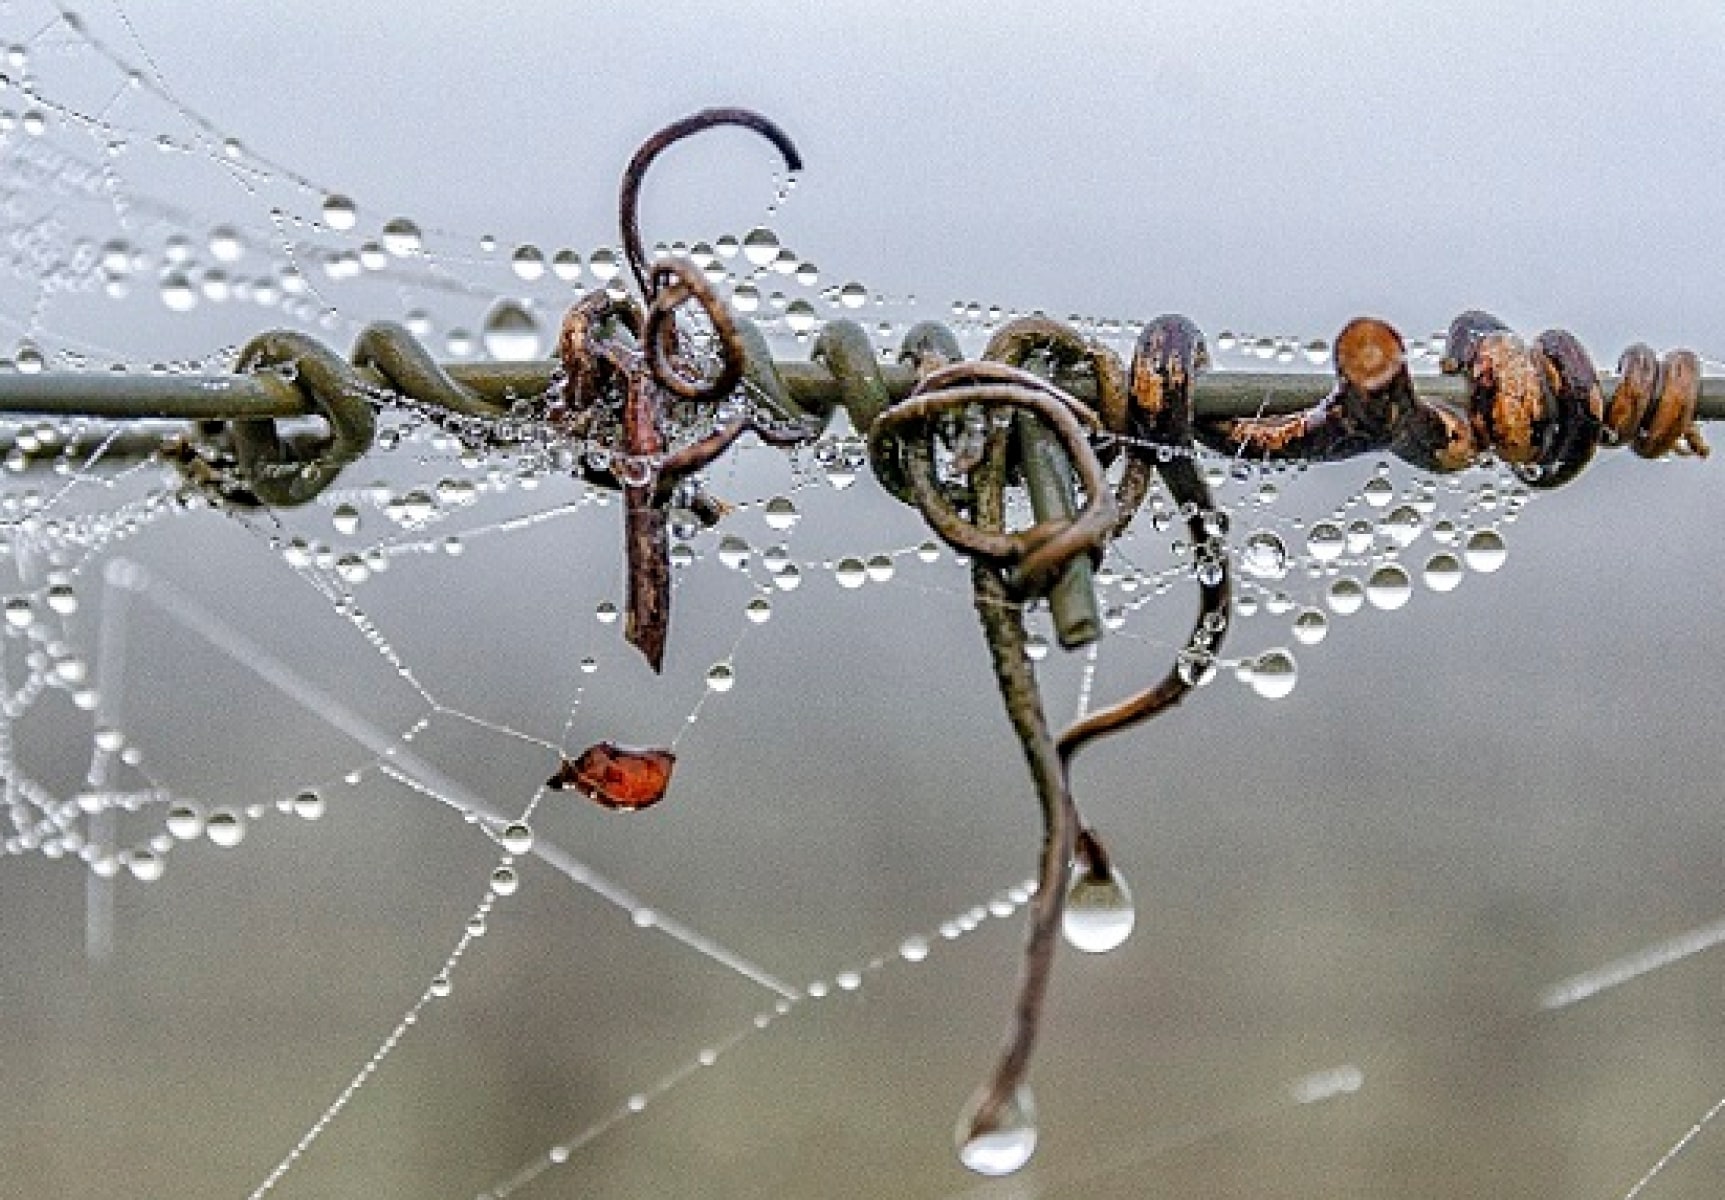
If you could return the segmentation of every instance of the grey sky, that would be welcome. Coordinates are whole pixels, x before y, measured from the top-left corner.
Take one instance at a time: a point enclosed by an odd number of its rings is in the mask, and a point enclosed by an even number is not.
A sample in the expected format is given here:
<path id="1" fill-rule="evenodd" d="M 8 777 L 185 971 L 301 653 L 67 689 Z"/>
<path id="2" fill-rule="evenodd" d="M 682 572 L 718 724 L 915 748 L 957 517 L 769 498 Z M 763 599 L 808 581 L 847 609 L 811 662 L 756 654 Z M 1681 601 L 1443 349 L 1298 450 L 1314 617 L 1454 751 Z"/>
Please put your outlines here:
<path id="1" fill-rule="evenodd" d="M 1126 317 L 1184 309 L 1212 332 L 1226 325 L 1326 336 L 1357 311 L 1376 311 L 1421 334 L 1465 306 L 1497 307 L 1516 326 L 1568 323 L 1609 358 L 1632 336 L 1720 348 L 1717 294 L 1725 194 L 1710 184 L 1725 168 L 1725 10 L 1715 3 L 1114 5 L 844 3 L 466 6 L 314 1 L 263 17 L 253 4 L 128 7 L 173 86 L 264 151 L 362 198 L 440 224 L 551 244 L 609 237 L 614 174 L 638 138 L 664 121 L 709 103 L 746 103 L 775 115 L 800 141 L 810 167 L 779 228 L 834 276 L 858 276 L 887 291 Z M 670 236 L 758 217 L 770 158 L 740 139 L 688 147 L 666 162 L 648 197 L 648 225 Z M 729 161 L 735 184 L 702 176 Z"/>

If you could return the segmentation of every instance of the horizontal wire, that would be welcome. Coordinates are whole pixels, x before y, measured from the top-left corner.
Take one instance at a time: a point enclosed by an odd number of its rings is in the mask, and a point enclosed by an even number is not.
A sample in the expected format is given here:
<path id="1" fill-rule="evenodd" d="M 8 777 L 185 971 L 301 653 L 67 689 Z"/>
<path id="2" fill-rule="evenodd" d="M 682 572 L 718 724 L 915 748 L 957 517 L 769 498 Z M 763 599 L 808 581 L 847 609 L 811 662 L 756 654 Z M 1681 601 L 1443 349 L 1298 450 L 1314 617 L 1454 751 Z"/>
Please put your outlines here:
<path id="1" fill-rule="evenodd" d="M 139 419 L 230 420 L 313 415 L 314 409 L 303 391 L 275 371 L 240 374 L 168 374 L 113 372 L 0 373 L 0 413 Z M 1286 414 L 1308 408 L 1332 391 L 1335 379 L 1327 372 L 1219 371 L 1198 376 L 1192 389 L 1196 417 L 1228 418 Z M 505 415 L 512 403 L 548 394 L 559 366 L 549 358 L 539 363 L 445 363 L 447 374 Z M 829 414 L 841 405 L 841 382 L 821 363 L 785 360 L 774 363 L 793 400 L 807 412 Z M 1469 383 L 1458 375 L 1414 375 L 1415 391 L 1423 398 L 1465 405 Z M 1725 377 L 1703 378 L 1696 417 L 1706 420 L 1725 419 Z M 917 381 L 912 366 L 881 363 L 881 376 L 894 403 L 908 396 Z M 1092 379 L 1061 380 L 1063 389 L 1087 404 L 1095 399 Z M 390 390 L 383 376 L 362 366 L 360 376 L 373 376 L 379 390 Z M 1609 395 L 1618 381 L 1614 374 L 1600 374 L 1601 388 Z"/>

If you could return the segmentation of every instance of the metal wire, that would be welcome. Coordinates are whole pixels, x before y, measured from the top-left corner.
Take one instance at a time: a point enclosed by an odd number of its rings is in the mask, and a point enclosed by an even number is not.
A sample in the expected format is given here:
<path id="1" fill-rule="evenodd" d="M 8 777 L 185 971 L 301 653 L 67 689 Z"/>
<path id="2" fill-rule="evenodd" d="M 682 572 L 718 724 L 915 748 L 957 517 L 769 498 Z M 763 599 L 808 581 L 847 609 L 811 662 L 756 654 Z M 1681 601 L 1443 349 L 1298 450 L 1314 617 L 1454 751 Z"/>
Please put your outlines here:
<path id="1" fill-rule="evenodd" d="M 0 373 L 0 413 L 114 419 L 230 420 L 307 417 L 316 410 L 304 391 L 274 374 L 161 374 L 140 370 L 103 372 Z M 1330 391 L 1330 377 L 1318 372 L 1226 371 L 1200 375 L 1193 388 L 1194 414 L 1202 420 L 1288 414 L 1314 405 Z M 558 363 L 548 360 L 520 363 L 441 362 L 437 368 L 497 416 L 504 416 L 516 402 L 547 396 L 558 373 Z M 804 411 L 828 416 L 845 404 L 842 382 L 823 361 L 775 360 L 772 366 L 794 403 Z M 1467 381 L 1453 375 L 1415 375 L 1412 386 L 1422 400 L 1464 405 L 1469 395 Z M 883 361 L 878 369 L 889 403 L 907 398 L 917 381 L 913 366 Z M 1696 417 L 1708 421 L 1725 419 L 1725 377 L 1702 378 Z M 390 379 L 371 366 L 360 366 L 356 374 L 381 395 L 390 392 Z M 1077 379 L 1064 389 L 1089 405 L 1096 401 L 1094 384 Z M 1620 376 L 1602 372 L 1598 381 L 1607 394 L 1616 390 Z M 434 404 L 436 398 L 406 391 L 404 397 Z M 851 323 L 832 322 L 827 329 Z"/>

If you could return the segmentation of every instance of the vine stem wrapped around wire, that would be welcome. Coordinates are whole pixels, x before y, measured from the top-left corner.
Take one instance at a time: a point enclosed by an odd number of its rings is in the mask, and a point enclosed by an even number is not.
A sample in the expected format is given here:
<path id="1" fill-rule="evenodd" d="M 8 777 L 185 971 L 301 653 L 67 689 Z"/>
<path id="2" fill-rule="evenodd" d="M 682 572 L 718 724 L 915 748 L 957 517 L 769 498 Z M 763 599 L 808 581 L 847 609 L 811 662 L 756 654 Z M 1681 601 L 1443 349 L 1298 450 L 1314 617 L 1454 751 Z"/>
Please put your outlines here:
<path id="1" fill-rule="evenodd" d="M 1424 470 L 1453 473 L 1494 453 L 1531 486 L 1551 489 L 1577 477 L 1600 445 L 1632 445 L 1640 456 L 1654 458 L 1674 450 L 1705 456 L 1709 449 L 1695 421 L 1700 389 L 1699 359 L 1691 352 L 1677 349 L 1660 359 L 1645 345 L 1631 346 L 1621 360 L 1619 381 L 1608 404 L 1587 351 L 1569 331 L 1549 329 L 1528 345 L 1492 315 L 1473 309 L 1455 318 L 1448 332 L 1442 368 L 1465 379 L 1469 389 L 1466 407 L 1424 399 L 1415 392 L 1401 336 L 1384 321 L 1364 316 L 1349 323 L 1335 340 L 1336 387 L 1310 409 L 1282 416 L 1200 423 L 1196 431 L 1202 441 L 1229 455 L 1276 460 L 1330 461 L 1385 449 Z"/>

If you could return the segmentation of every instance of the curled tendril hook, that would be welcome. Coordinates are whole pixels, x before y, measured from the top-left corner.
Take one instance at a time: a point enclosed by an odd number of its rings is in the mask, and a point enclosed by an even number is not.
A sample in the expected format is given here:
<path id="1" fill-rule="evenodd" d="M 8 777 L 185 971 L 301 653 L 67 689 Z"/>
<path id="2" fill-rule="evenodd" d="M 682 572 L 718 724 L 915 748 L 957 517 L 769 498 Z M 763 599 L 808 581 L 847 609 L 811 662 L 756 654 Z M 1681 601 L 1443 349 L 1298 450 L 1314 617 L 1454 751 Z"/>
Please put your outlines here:
<path id="1" fill-rule="evenodd" d="M 1194 544 L 1210 548 L 1218 535 L 1204 526 L 1214 506 L 1193 458 L 1190 383 L 1208 358 L 1198 329 L 1183 318 L 1165 316 L 1147 326 L 1134 359 L 1130 382 L 1115 355 L 1058 323 L 1035 317 L 1009 325 L 990 342 L 989 353 L 1009 361 L 956 362 L 956 348 L 926 333 L 901 355 L 917 363 L 920 382 L 909 398 L 879 414 L 869 430 L 871 456 L 879 477 L 903 482 L 894 492 L 917 506 L 936 533 L 955 549 L 969 554 L 975 603 L 1005 707 L 1030 771 L 1043 816 L 1044 834 L 1014 1009 L 1000 1057 L 961 1118 L 959 1137 L 965 1147 L 981 1147 L 1023 1132 L 1028 1102 L 1026 1083 L 1076 859 L 1093 885 L 1111 882 L 1111 861 L 1098 835 L 1083 825 L 1070 791 L 1070 760 L 1084 744 L 1152 717 L 1179 700 L 1193 684 L 1177 665 L 1150 687 L 1051 736 L 1030 656 L 1022 613 L 1027 601 L 1045 598 L 1074 565 L 1096 555 L 1125 528 L 1147 493 L 1150 473 L 1158 472 L 1191 526 Z M 1006 530 L 1005 490 L 1015 471 L 1024 474 L 1036 438 L 1052 435 L 1075 473 L 1086 503 L 1016 531 Z M 1201 579 L 1200 610 L 1189 645 L 1214 654 L 1226 629 L 1229 585 L 1225 553 L 1218 552 L 1218 571 Z M 1102 419 L 1047 378 L 1015 364 L 1045 357 L 1053 373 L 1084 371 L 1094 376 Z M 1110 486 L 1090 436 L 1119 435 L 1130 457 L 1117 488 Z M 957 419 L 978 410 L 985 414 L 978 439 Z M 937 467 L 934 439 L 948 441 L 945 478 Z M 1014 410 L 1010 424 L 994 419 L 1000 409 Z"/>
<path id="2" fill-rule="evenodd" d="M 663 127 L 640 145 L 623 173 L 619 199 L 620 234 L 629 268 L 648 310 L 643 343 L 654 379 L 663 387 L 684 400 L 707 401 L 727 396 L 742 378 L 744 354 L 734 320 L 695 266 L 679 260 L 649 264 L 640 231 L 639 196 L 647 170 L 673 144 L 707 130 L 728 125 L 749 129 L 766 139 L 779 151 L 788 172 L 802 169 L 801 155 L 791 138 L 774 122 L 762 115 L 743 108 L 710 108 Z M 712 323 L 721 352 L 719 372 L 709 380 L 684 374 L 678 364 L 680 355 L 674 317 L 677 308 L 693 300 Z"/>
<path id="3" fill-rule="evenodd" d="M 736 319 L 695 264 L 679 258 L 649 263 L 640 237 L 638 203 L 645 172 L 668 147 L 699 132 L 722 125 L 738 125 L 762 134 L 778 148 L 791 171 L 801 168 L 801 158 L 788 136 L 767 118 L 740 108 L 708 109 L 663 128 L 643 142 L 626 168 L 620 190 L 620 235 L 642 301 L 604 291 L 591 292 L 569 309 L 560 332 L 559 353 L 564 371 L 563 397 L 549 415 L 572 432 L 589 439 L 609 420 L 618 430 L 610 468 L 624 494 L 628 582 L 626 639 L 639 648 L 655 671 L 661 670 L 670 617 L 670 580 L 666 507 L 679 483 L 712 462 L 748 429 L 759 429 L 764 440 L 781 443 L 809 438 L 817 429 L 805 423 L 786 429 L 759 425 L 749 413 L 729 419 L 691 444 L 670 448 L 672 406 L 717 405 L 730 395 L 765 352 L 761 340 Z M 703 373 L 694 366 L 695 353 L 678 331 L 676 314 L 691 303 L 703 313 L 714 332 L 719 364 L 715 372 Z"/>

